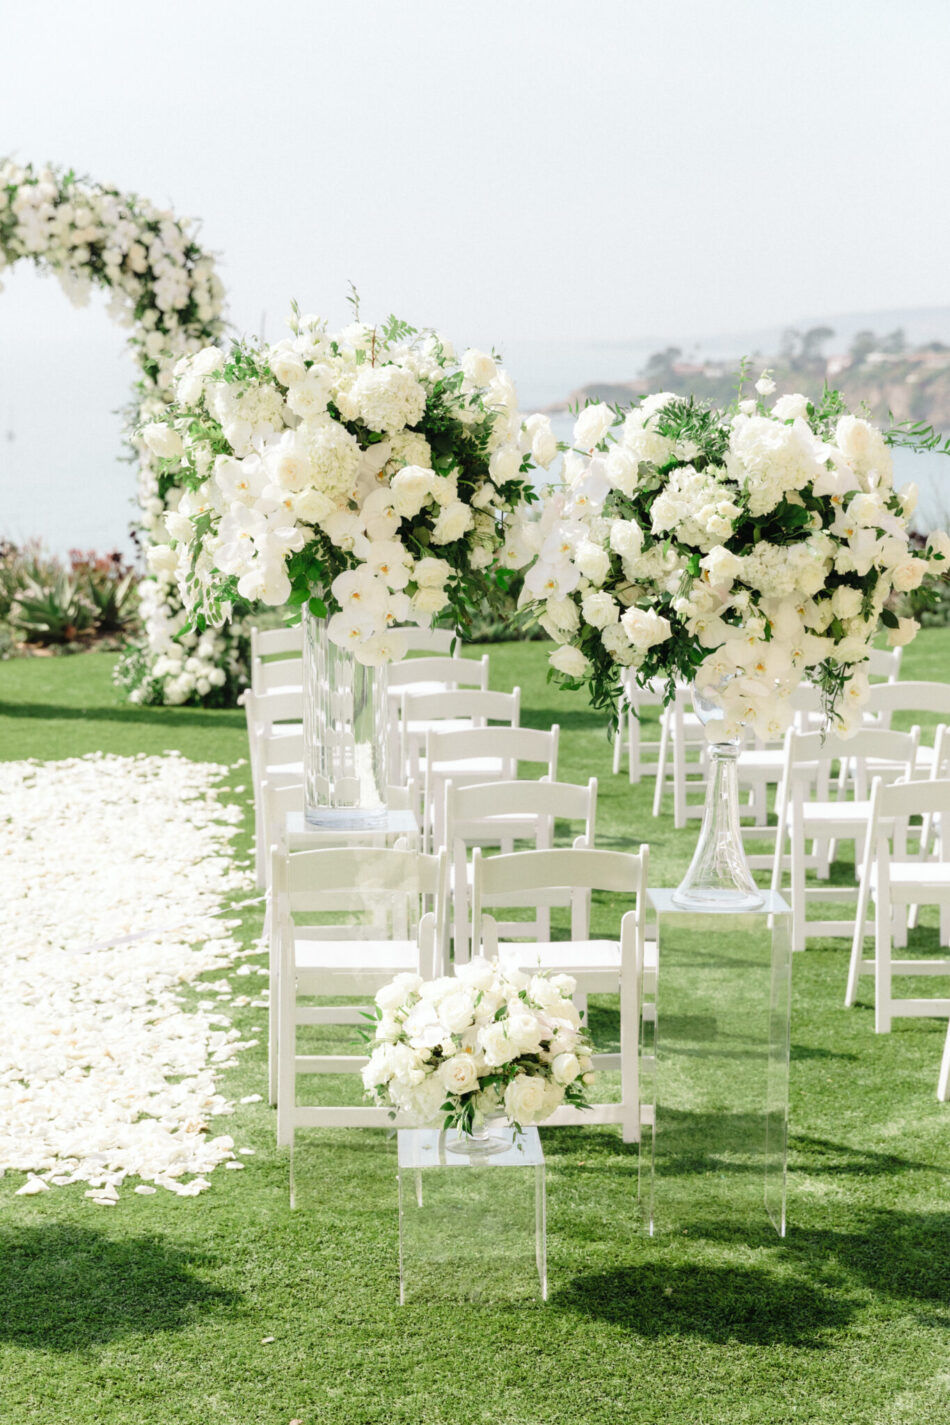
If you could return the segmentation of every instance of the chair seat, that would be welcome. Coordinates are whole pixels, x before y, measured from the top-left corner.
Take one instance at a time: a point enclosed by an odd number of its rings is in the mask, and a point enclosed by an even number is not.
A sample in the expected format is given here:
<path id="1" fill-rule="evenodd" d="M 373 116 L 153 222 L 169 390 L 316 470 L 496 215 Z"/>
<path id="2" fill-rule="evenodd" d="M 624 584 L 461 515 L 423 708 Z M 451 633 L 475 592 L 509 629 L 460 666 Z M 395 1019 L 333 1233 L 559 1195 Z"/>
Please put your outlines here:
<path id="1" fill-rule="evenodd" d="M 531 942 L 501 941 L 498 951 L 506 958 L 516 958 L 518 966 L 525 970 L 541 969 L 571 973 L 595 972 L 601 970 L 619 973 L 621 961 L 620 944 L 613 941 L 564 941 Z"/>
<path id="2" fill-rule="evenodd" d="M 892 888 L 911 887 L 919 891 L 931 886 L 942 893 L 950 887 L 950 862 L 924 861 L 926 862 L 891 862 L 889 868 L 889 880 Z M 875 863 L 871 869 L 871 881 L 873 887 L 877 882 L 877 867 Z"/>
<path id="3" fill-rule="evenodd" d="M 825 827 L 830 824 L 864 827 L 868 824 L 870 817 L 870 801 L 815 802 L 807 803 L 803 806 L 802 813 L 804 826 L 818 826 Z"/>

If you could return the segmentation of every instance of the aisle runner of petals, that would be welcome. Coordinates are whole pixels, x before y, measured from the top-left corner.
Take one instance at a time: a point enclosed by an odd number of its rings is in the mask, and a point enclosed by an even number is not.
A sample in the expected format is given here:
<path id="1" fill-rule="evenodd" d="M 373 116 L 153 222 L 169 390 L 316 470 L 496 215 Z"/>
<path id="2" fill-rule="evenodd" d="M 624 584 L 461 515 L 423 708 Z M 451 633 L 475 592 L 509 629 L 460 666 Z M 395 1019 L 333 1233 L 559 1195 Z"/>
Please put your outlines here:
<path id="1" fill-rule="evenodd" d="M 205 1174 L 224 1161 L 238 1165 L 232 1137 L 208 1132 L 209 1119 L 234 1110 L 216 1088 L 216 1078 L 244 1045 L 215 999 L 198 1002 L 184 988 L 204 973 L 230 967 L 242 952 L 230 932 L 239 922 L 213 916 L 252 886 L 248 869 L 234 862 L 230 841 L 238 833 L 241 809 L 221 802 L 217 789 L 228 769 L 172 754 L 129 758 L 99 754 L 57 762 L 0 763 L 0 1167 L 32 1174 L 18 1193 L 29 1195 L 72 1182 L 85 1182 L 94 1201 L 114 1202 L 127 1175 L 141 1180 L 135 1192 L 154 1193 L 156 1185 L 190 1197 L 209 1187 Z M 229 985 L 221 980 L 198 988 L 230 1000 Z"/>

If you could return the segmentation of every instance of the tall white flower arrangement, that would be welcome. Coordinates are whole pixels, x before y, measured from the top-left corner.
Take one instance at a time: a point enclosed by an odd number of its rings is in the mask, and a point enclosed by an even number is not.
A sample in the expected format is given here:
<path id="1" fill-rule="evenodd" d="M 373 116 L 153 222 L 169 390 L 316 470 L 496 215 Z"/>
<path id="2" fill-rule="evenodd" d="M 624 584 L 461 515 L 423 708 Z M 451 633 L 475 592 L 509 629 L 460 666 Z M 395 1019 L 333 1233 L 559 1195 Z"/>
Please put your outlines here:
<path id="1" fill-rule="evenodd" d="M 717 739 L 729 739 L 745 724 L 767 739 L 780 737 L 789 719 L 789 694 L 804 677 L 820 685 L 829 717 L 845 732 L 855 724 L 870 693 L 864 664 L 882 624 L 892 646 L 910 642 L 918 625 L 893 610 L 894 595 L 916 589 L 948 552 L 939 540 L 916 552 L 907 530 L 917 497 L 915 487 L 894 491 L 889 443 L 934 445 L 933 433 L 897 428 L 885 433 L 847 410 L 839 393 L 829 390 L 818 405 L 799 395 L 781 396 L 769 409 L 762 398 L 772 385 L 767 376 L 758 383 L 759 396 L 724 412 L 668 393 L 649 396 L 628 412 L 597 403 L 579 413 L 561 487 L 511 528 L 502 560 L 511 567 L 527 567 L 522 597 L 558 645 L 549 657 L 555 679 L 568 686 L 588 686 L 595 706 L 615 709 L 621 668 L 634 668 L 641 683 L 656 678 L 694 680 L 702 694 L 724 712 L 708 729 Z"/>
<path id="2" fill-rule="evenodd" d="M 109 315 L 129 332 L 129 345 L 138 368 L 132 423 L 135 427 L 160 415 L 172 380 L 169 363 L 216 340 L 222 329 L 223 288 L 212 258 L 198 243 L 194 224 L 141 198 L 52 167 L 38 168 L 0 159 L 0 272 L 23 258 L 56 275 L 70 300 L 77 306 L 86 305 L 95 286 L 107 290 Z M 241 670 L 233 639 L 217 634 L 208 637 L 182 632 L 186 619 L 174 580 L 157 576 L 143 585 L 141 605 L 145 628 L 145 642 L 126 658 L 119 675 L 135 701 L 174 702 L 211 697 L 229 682 L 236 684 Z M 140 523 L 146 546 L 164 535 L 164 514 L 175 498 L 169 478 L 146 445 L 132 435 L 139 464 Z"/>
<path id="3" fill-rule="evenodd" d="M 461 627 L 492 584 L 489 576 L 513 508 L 534 495 L 529 480 L 532 447 L 550 460 L 557 449 L 548 424 L 522 425 L 512 380 L 489 353 L 466 351 L 459 361 L 446 337 L 420 332 L 393 318 L 381 326 L 357 321 L 334 333 L 322 319 L 294 315 L 288 338 L 268 347 L 241 342 L 225 353 L 213 346 L 180 360 L 175 368 L 174 398 L 157 419 L 143 426 L 142 437 L 179 492 L 165 518 L 167 541 L 149 554 L 153 568 L 175 579 L 198 630 L 210 630 L 256 602 L 327 616 L 329 637 L 367 664 L 400 658 L 405 644 L 393 626 L 440 616 Z"/>

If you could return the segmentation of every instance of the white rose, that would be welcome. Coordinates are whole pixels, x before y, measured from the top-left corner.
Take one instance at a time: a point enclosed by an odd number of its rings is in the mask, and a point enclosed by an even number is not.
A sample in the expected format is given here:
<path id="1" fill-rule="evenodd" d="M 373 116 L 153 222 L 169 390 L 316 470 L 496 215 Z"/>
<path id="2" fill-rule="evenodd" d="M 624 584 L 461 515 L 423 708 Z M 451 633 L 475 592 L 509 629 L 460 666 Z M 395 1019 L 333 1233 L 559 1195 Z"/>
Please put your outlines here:
<path id="1" fill-rule="evenodd" d="M 807 417 L 808 398 L 800 394 L 790 394 L 779 397 L 772 407 L 772 413 L 779 421 L 787 421 Z"/>
<path id="2" fill-rule="evenodd" d="M 145 426 L 142 431 L 142 436 L 150 451 L 162 459 L 175 459 L 181 457 L 184 447 L 182 439 L 178 432 L 171 427 L 161 422 L 154 422 Z"/>
<path id="3" fill-rule="evenodd" d="M 835 589 L 832 595 L 831 602 L 833 612 L 839 619 L 849 619 L 855 617 L 860 610 L 863 599 L 861 591 L 850 586 L 843 585 Z"/>
<path id="4" fill-rule="evenodd" d="M 557 1055 L 554 1059 L 551 1066 L 552 1073 L 556 1082 L 562 1085 L 567 1085 L 574 1081 L 580 1073 L 580 1065 L 577 1055 L 572 1052 L 565 1052 Z"/>
<path id="5" fill-rule="evenodd" d="M 436 476 L 432 470 L 427 470 L 418 466 L 406 465 L 394 475 L 391 484 L 393 507 L 400 516 L 411 518 L 418 514 L 431 497 Z"/>
<path id="6" fill-rule="evenodd" d="M 492 454 L 489 464 L 489 472 L 493 480 L 499 484 L 516 478 L 520 472 L 521 464 L 521 454 L 516 445 L 504 445 Z"/>
<path id="7" fill-rule="evenodd" d="M 451 566 L 447 561 L 432 557 L 426 557 L 416 563 L 413 573 L 414 580 L 420 588 L 442 588 L 452 572 Z"/>
<path id="8" fill-rule="evenodd" d="M 567 643 L 553 651 L 549 656 L 549 663 L 557 670 L 575 679 L 584 676 L 590 666 L 589 661 L 580 650 Z"/>
<path id="9" fill-rule="evenodd" d="M 576 632 L 579 627 L 580 619 L 577 607 L 573 599 L 566 597 L 554 597 L 546 601 L 545 612 L 548 618 L 558 630 L 568 633 Z"/>
<path id="10" fill-rule="evenodd" d="M 583 616 L 587 623 L 596 628 L 602 629 L 618 620 L 620 615 L 620 608 L 616 601 L 606 592 L 601 590 L 590 593 L 583 598 L 582 605 Z"/>
<path id="11" fill-rule="evenodd" d="M 543 1113 L 545 1080 L 540 1076 L 519 1074 L 508 1086 L 505 1092 L 505 1109 L 507 1116 L 511 1122 L 524 1126 L 534 1123 Z"/>
<path id="12" fill-rule="evenodd" d="M 548 416 L 538 414 L 530 416 L 525 422 L 525 430 L 530 440 L 531 455 L 536 464 L 547 469 L 558 453 L 558 444 Z"/>
<path id="13" fill-rule="evenodd" d="M 633 559 L 641 552 L 643 544 L 643 531 L 635 521 L 617 520 L 611 525 L 610 536 L 610 543 L 611 549 L 625 559 Z"/>
<path id="14" fill-rule="evenodd" d="M 764 373 L 755 384 L 755 388 L 759 395 L 764 396 L 773 394 L 776 388 L 776 384 L 774 380 L 765 373 Z"/>
<path id="15" fill-rule="evenodd" d="M 890 572 L 894 588 L 901 592 L 907 592 L 919 587 L 926 573 L 926 563 L 909 555 L 892 568 Z"/>
<path id="16" fill-rule="evenodd" d="M 907 645 L 915 638 L 920 626 L 914 618 L 899 618 L 898 627 L 888 629 L 888 644 L 892 647 L 901 647 Z"/>
<path id="17" fill-rule="evenodd" d="M 477 1086 L 478 1078 L 473 1056 L 466 1054 L 460 1054 L 444 1061 L 438 1069 L 438 1076 L 446 1092 L 458 1096 L 468 1093 Z"/>
<path id="18" fill-rule="evenodd" d="M 574 551 L 573 562 L 585 578 L 598 585 L 602 584 L 606 578 L 610 567 L 610 558 L 608 552 L 600 545 L 590 540 L 582 540 Z"/>
<path id="19" fill-rule="evenodd" d="M 623 615 L 620 621 L 632 644 L 640 650 L 647 650 L 655 645 L 663 642 L 671 636 L 671 625 L 667 619 L 657 614 L 652 609 L 644 610 L 631 606 Z"/>
<path id="20" fill-rule="evenodd" d="M 431 587 L 420 587 L 411 598 L 411 608 L 417 614 L 430 616 L 438 613 L 448 604 L 449 599 L 444 589 Z"/>
<path id="21" fill-rule="evenodd" d="M 433 528 L 432 541 L 436 544 L 452 543 L 462 537 L 473 525 L 473 514 L 471 508 L 462 501 L 455 501 L 441 508 Z"/>
<path id="22" fill-rule="evenodd" d="M 172 573 L 177 569 L 178 561 L 178 552 L 169 545 L 154 545 L 147 551 L 146 562 L 151 573 L 167 572 Z"/>
<path id="23" fill-rule="evenodd" d="M 487 387 L 494 378 L 498 369 L 497 364 L 493 357 L 487 353 L 474 349 L 469 349 L 463 354 L 460 365 L 468 382 L 472 387 Z"/>
<path id="24" fill-rule="evenodd" d="M 456 966 L 456 979 L 476 990 L 486 991 L 493 987 L 496 977 L 496 967 L 484 957 L 478 956 L 467 962 Z"/>
<path id="25" fill-rule="evenodd" d="M 606 434 L 613 426 L 615 417 L 614 412 L 604 403 L 596 403 L 587 406 L 579 415 L 574 425 L 574 443 L 585 450 L 590 450 L 601 442 Z"/>
<path id="26" fill-rule="evenodd" d="M 439 1008 L 439 1017 L 442 1023 L 451 1034 L 459 1034 L 472 1024 L 474 1000 L 470 992 L 465 989 L 458 989 L 447 995 L 441 1002 Z"/>
<path id="27" fill-rule="evenodd" d="M 488 1067 L 498 1067 L 516 1057 L 519 1049 L 508 1039 L 503 1022 L 491 1022 L 479 1031 L 479 1041 Z"/>
<path id="28" fill-rule="evenodd" d="M 927 537 L 927 547 L 936 555 L 945 560 L 950 560 L 950 535 L 944 531 L 934 531 Z"/>
<path id="29" fill-rule="evenodd" d="M 710 584 L 714 586 L 730 586 L 741 574 L 743 566 L 741 558 L 720 545 L 715 547 L 700 560 L 701 567 L 708 571 Z"/>

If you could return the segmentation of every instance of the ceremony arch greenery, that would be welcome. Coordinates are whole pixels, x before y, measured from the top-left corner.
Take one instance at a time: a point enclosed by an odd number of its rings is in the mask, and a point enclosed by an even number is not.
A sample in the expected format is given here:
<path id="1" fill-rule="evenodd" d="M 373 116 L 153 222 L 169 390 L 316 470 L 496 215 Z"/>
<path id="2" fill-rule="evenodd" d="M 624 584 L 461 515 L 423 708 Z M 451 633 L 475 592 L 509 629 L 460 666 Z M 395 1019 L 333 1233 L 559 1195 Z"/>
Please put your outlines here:
<path id="1" fill-rule="evenodd" d="M 138 370 L 130 412 L 128 437 L 138 468 L 139 527 L 144 548 L 166 541 L 165 515 L 176 506 L 180 494 L 172 477 L 162 474 L 136 430 L 163 410 L 176 360 L 216 341 L 222 333 L 223 288 L 212 257 L 197 242 L 194 220 L 180 218 L 142 198 L 53 167 L 38 168 L 0 159 L 0 271 L 24 259 L 57 276 L 68 297 L 77 307 L 86 305 L 95 286 L 107 291 L 109 315 L 129 332 L 128 343 Z M 186 619 L 173 574 L 153 568 L 140 589 L 144 636 L 124 653 L 115 676 L 135 703 L 221 702 L 233 700 L 242 672 L 241 636 L 234 631 L 181 632 Z"/>

